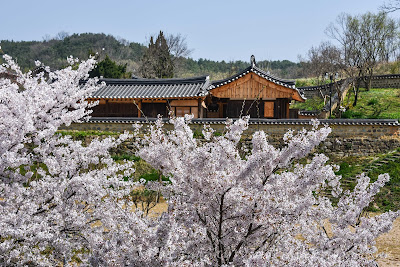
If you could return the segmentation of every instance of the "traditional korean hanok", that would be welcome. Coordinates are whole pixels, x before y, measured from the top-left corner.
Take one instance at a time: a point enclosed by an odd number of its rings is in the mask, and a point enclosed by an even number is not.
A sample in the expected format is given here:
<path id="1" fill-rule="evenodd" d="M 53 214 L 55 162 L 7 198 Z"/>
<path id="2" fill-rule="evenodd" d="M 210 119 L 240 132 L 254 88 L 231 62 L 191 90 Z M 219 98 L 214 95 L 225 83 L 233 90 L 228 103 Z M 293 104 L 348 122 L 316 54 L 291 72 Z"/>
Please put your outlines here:
<path id="1" fill-rule="evenodd" d="M 291 80 L 280 79 L 271 75 L 256 66 L 254 56 L 251 56 L 251 63 L 249 67 L 227 79 L 211 82 L 207 76 L 184 79 L 145 79 L 141 78 L 127 79 L 101 79 L 106 84 L 87 100 L 92 101 L 99 100 L 99 105 L 93 108 L 92 117 L 143 117 L 154 118 L 159 114 L 166 118 L 170 112 L 177 116 L 182 116 L 186 114 L 193 114 L 195 118 L 237 118 L 248 114 L 252 118 L 297 118 L 297 112 L 289 112 L 289 105 L 292 100 L 305 102 L 305 99 L 295 87 L 295 82 Z"/>

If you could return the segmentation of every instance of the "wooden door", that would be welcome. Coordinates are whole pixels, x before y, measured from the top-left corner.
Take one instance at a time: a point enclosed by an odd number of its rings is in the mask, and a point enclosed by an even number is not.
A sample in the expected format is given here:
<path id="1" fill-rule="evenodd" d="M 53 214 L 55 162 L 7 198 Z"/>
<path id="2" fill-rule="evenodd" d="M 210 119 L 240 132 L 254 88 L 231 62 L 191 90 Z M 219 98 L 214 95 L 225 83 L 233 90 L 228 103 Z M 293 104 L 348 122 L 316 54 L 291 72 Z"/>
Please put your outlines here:
<path id="1" fill-rule="evenodd" d="M 275 104 L 274 109 L 275 110 L 274 114 L 274 118 L 281 119 L 289 118 L 288 117 L 288 113 L 289 111 L 288 106 L 289 108 L 288 99 L 284 98 L 279 98 L 275 100 Z"/>
<path id="2" fill-rule="evenodd" d="M 265 103 L 264 101 L 264 118 L 274 118 L 274 102 L 270 101 L 266 101 Z"/>

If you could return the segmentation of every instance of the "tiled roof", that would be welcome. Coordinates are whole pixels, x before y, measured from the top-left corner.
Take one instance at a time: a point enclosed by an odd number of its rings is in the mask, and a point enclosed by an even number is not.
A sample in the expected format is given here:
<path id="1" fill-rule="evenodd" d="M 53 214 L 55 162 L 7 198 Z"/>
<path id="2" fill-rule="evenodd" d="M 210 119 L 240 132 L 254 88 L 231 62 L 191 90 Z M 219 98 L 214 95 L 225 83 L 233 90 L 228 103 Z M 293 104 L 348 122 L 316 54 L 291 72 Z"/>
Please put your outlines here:
<path id="1" fill-rule="evenodd" d="M 145 99 L 153 98 L 174 98 L 195 97 L 207 95 L 207 90 L 210 85 L 209 76 L 201 76 L 203 77 L 198 77 L 186 79 L 142 79 L 144 78 L 136 79 L 100 79 L 107 84 L 91 95 L 92 98 L 147 98 Z"/>
<path id="2" fill-rule="evenodd" d="M 315 86 L 311 86 L 299 87 L 297 88 L 300 92 L 309 91 L 321 90 L 328 89 L 335 85 L 336 83 L 339 86 L 341 86 L 346 79 L 343 79 L 332 83 L 324 84 Z"/>
<path id="3" fill-rule="evenodd" d="M 249 66 L 249 67 L 234 75 L 226 79 L 215 81 L 212 82 L 211 90 L 212 89 L 224 85 L 238 79 L 251 72 L 252 72 L 276 84 L 289 88 L 295 89 L 295 82 L 294 80 L 290 80 L 282 79 L 276 77 L 255 66 Z"/>
<path id="4" fill-rule="evenodd" d="M 396 79 L 400 78 L 400 74 L 388 74 L 386 75 L 375 75 L 371 77 L 373 79 L 371 80 L 386 79 Z"/>
<path id="5" fill-rule="evenodd" d="M 323 125 L 327 124 L 328 125 L 375 125 L 400 126 L 399 120 L 394 119 L 322 119 L 318 121 Z M 126 123 L 131 124 L 137 122 L 142 123 L 153 122 L 157 120 L 154 118 L 147 118 L 119 117 L 91 117 L 88 122 L 91 123 Z M 307 125 L 312 124 L 312 120 L 308 119 L 262 119 L 252 118 L 249 120 L 249 124 L 255 124 L 278 125 Z M 226 118 L 204 118 L 202 119 L 192 119 L 190 123 L 197 124 L 226 124 Z M 169 123 L 169 118 L 163 118 L 164 123 Z"/>

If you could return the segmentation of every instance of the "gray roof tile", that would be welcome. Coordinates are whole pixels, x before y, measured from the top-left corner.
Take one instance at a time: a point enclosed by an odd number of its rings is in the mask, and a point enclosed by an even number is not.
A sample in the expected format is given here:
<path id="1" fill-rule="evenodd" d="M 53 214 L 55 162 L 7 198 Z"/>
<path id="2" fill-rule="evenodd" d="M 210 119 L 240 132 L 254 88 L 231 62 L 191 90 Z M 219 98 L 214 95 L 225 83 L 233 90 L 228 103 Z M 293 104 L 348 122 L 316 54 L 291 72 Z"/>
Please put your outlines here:
<path id="1" fill-rule="evenodd" d="M 207 94 L 207 91 L 210 85 L 210 81 L 208 76 L 201 76 L 203 77 L 198 77 L 186 79 L 101 79 L 106 85 L 102 87 L 94 93 L 93 92 L 92 98 L 157 98 L 188 97 L 192 97 L 203 96 Z"/>

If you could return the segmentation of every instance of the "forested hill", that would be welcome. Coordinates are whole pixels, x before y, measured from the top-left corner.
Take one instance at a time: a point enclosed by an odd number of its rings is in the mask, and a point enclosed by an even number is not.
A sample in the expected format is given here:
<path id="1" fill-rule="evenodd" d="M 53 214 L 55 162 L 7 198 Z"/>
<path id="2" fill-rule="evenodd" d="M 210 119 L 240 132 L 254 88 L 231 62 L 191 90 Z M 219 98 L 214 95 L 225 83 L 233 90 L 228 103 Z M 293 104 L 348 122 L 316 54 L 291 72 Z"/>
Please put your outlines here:
<path id="1" fill-rule="evenodd" d="M 3 52 L 15 58 L 23 70 L 26 71 L 35 67 L 34 61 L 38 60 L 54 69 L 58 69 L 67 65 L 66 58 L 71 55 L 85 60 L 89 54 L 97 52 L 100 54 L 100 59 L 107 55 L 113 60 L 120 64 L 127 64 L 127 70 L 137 75 L 137 71 L 139 67 L 140 60 L 147 47 L 141 44 L 122 39 L 118 39 L 111 35 L 88 33 L 78 34 L 60 36 L 42 41 L 21 41 L 17 42 L 5 40 L 0 41 L 0 45 Z M 222 62 L 204 59 L 194 60 L 190 58 L 180 58 L 174 71 L 176 77 L 189 77 L 203 75 L 210 75 L 212 80 L 225 78 L 249 66 L 249 62 L 238 61 L 230 62 L 220 61 Z M 299 63 L 295 63 L 287 60 L 281 61 L 258 61 L 257 65 L 282 78 L 296 78 L 301 76 L 301 67 Z"/>

